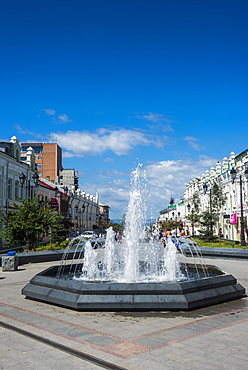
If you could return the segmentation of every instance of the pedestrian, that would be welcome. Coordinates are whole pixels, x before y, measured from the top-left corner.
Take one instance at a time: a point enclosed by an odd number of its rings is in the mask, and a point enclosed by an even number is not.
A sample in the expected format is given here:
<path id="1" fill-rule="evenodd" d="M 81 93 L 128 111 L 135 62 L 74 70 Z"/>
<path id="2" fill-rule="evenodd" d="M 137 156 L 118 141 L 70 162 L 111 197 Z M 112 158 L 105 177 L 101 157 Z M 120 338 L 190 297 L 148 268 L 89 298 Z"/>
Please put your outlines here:
<path id="1" fill-rule="evenodd" d="M 223 238 L 222 228 L 219 228 L 218 232 L 219 242 L 220 243 L 221 238 Z"/>

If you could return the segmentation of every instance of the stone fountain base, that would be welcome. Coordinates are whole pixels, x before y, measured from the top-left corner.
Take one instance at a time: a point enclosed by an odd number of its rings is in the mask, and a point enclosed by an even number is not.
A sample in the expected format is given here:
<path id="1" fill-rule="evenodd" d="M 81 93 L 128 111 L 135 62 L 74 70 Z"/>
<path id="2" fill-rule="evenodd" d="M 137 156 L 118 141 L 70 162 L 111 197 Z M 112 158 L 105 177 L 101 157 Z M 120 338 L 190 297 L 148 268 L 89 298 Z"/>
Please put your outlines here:
<path id="1" fill-rule="evenodd" d="M 54 266 L 34 276 L 26 286 L 22 289 L 22 293 L 27 298 L 65 307 L 80 311 L 151 311 L 155 310 L 160 311 L 164 310 L 175 311 L 187 311 L 232 300 L 241 298 L 245 296 L 245 290 L 236 280 L 231 274 L 225 274 L 214 266 L 206 266 L 215 276 L 188 281 L 139 283 L 114 283 L 110 282 L 98 283 L 88 283 L 72 280 L 66 280 L 62 277 L 57 280 L 56 275 L 59 266 Z"/>

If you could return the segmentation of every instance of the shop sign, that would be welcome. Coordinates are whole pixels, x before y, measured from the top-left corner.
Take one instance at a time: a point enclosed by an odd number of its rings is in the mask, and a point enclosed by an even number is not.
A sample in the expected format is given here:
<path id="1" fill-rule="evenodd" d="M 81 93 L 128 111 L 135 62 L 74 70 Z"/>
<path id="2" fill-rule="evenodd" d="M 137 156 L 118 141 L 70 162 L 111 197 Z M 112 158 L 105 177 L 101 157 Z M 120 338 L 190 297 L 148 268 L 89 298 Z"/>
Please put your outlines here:
<path id="1" fill-rule="evenodd" d="M 234 212 L 231 216 L 230 220 L 230 224 L 237 224 L 238 222 L 237 214 L 235 213 Z"/>

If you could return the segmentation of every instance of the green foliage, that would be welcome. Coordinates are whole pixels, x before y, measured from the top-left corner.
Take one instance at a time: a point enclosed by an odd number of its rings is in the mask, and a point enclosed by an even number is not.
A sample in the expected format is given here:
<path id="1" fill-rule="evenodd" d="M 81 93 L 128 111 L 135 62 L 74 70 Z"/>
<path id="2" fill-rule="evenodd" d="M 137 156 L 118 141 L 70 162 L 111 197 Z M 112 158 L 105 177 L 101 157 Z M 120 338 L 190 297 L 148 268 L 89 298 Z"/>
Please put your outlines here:
<path id="1" fill-rule="evenodd" d="M 114 231 L 116 232 L 123 233 L 124 227 L 124 226 L 121 222 L 120 224 L 118 223 L 111 223 L 111 225 Z"/>
<path id="2" fill-rule="evenodd" d="M 0 230 L 1 234 L 6 240 L 8 245 L 18 245 L 25 244 L 27 239 L 31 245 L 35 244 L 37 240 L 39 234 L 43 232 L 48 233 L 51 229 L 53 233 L 53 231 L 61 221 L 61 216 L 59 216 L 57 212 L 50 208 L 48 202 L 46 202 L 41 206 L 38 202 L 36 197 L 33 199 L 21 199 L 22 204 L 20 205 L 15 204 L 15 210 L 9 213 L 4 215 L 3 220 L 5 227 Z"/>
<path id="3" fill-rule="evenodd" d="M 226 201 L 226 197 L 221 186 L 216 182 L 214 182 L 211 193 L 211 204 L 212 212 L 215 214 L 217 214 L 220 209 L 225 205 Z"/>
<path id="4" fill-rule="evenodd" d="M 51 240 L 53 242 L 61 243 L 61 242 L 65 240 L 68 233 L 68 226 L 64 219 L 57 213 L 55 214 L 54 215 L 54 222 L 50 230 Z"/>
<path id="5" fill-rule="evenodd" d="M 195 223 L 200 221 L 200 199 L 198 191 L 196 191 L 193 195 L 192 201 L 192 205 L 190 213 L 187 215 L 187 219 L 191 222 L 192 226 L 192 232 L 194 235 L 194 227 Z"/>
<path id="6" fill-rule="evenodd" d="M 215 181 L 210 191 L 208 207 L 206 211 L 202 212 L 200 221 L 202 228 L 199 232 L 202 238 L 207 240 L 210 241 L 216 239 L 216 236 L 214 236 L 214 227 L 218 221 L 220 209 L 224 206 L 226 201 L 226 197 L 221 186 Z"/>
<path id="7" fill-rule="evenodd" d="M 107 220 L 102 219 L 99 224 L 100 230 L 101 232 L 105 232 L 108 228 L 112 227 L 115 232 L 119 232 L 122 233 L 124 228 L 124 221 L 123 219 L 121 223 L 114 223 L 110 221 L 105 221 Z"/>
<path id="8" fill-rule="evenodd" d="M 161 223 L 160 228 L 162 230 L 171 230 L 177 228 L 179 228 L 180 224 L 174 220 L 165 220 Z"/>
<path id="9" fill-rule="evenodd" d="M 199 247 L 204 247 L 223 248 L 236 248 L 240 249 L 240 248 L 244 249 L 248 249 L 248 246 L 240 246 L 240 244 L 236 242 L 232 242 L 224 240 L 220 240 L 216 238 L 216 239 L 212 241 L 208 241 L 197 237 L 198 238 L 194 238 L 194 242 L 196 242 L 197 243 Z"/>
<path id="10" fill-rule="evenodd" d="M 216 239 L 213 232 L 213 228 L 217 220 L 216 219 L 215 215 L 213 214 L 208 210 L 203 212 L 202 212 L 200 221 L 202 228 L 199 232 L 200 236 L 204 239 L 211 241 L 215 239 Z"/>
<path id="11" fill-rule="evenodd" d="M 50 250 L 54 250 L 65 249 L 69 243 L 70 242 L 69 238 L 68 240 L 64 240 L 60 242 L 50 243 L 43 243 L 40 245 L 36 246 L 36 251 Z"/>
<path id="12" fill-rule="evenodd" d="M 109 228 L 111 226 L 109 221 L 104 220 L 106 219 L 101 219 L 99 223 L 100 230 L 101 232 L 105 232 L 105 230 Z"/>

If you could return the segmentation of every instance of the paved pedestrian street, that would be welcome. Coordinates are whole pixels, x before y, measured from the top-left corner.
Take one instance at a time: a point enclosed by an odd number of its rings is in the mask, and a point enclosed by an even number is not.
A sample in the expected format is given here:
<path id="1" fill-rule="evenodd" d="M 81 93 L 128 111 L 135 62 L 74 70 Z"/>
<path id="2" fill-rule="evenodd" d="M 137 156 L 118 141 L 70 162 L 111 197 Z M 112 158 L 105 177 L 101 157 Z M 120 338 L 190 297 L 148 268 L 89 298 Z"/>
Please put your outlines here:
<path id="1" fill-rule="evenodd" d="M 232 301 L 217 305 L 188 312 L 79 312 L 27 299 L 21 294 L 21 290 L 35 274 L 56 263 L 55 262 L 20 265 L 17 271 L 9 272 L 0 272 L 0 369 L 64 369 L 68 368 L 81 369 L 154 369 L 248 369 L 248 309 L 247 298 Z M 213 264 L 235 276 L 240 284 L 248 290 L 248 260 L 205 259 L 207 264 Z"/>

